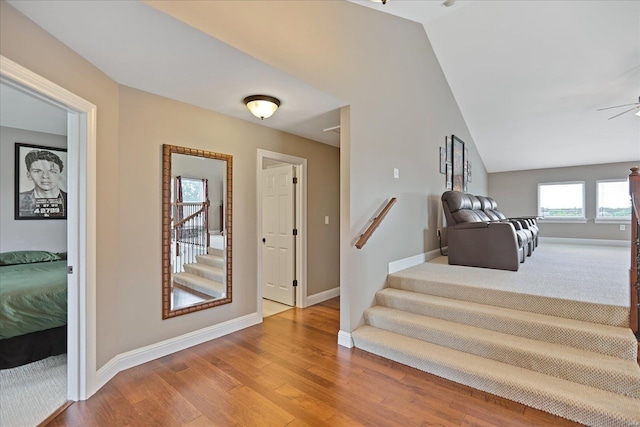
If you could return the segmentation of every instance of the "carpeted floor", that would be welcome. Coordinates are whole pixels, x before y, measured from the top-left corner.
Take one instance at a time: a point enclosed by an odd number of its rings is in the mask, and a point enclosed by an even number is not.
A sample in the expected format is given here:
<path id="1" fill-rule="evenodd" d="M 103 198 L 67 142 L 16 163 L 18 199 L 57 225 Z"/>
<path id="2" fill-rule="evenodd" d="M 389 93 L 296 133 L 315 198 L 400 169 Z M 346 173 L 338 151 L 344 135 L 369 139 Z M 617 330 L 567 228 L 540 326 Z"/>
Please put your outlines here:
<path id="1" fill-rule="evenodd" d="M 438 257 L 431 261 L 403 271 L 405 273 L 423 276 L 427 274 L 433 279 L 445 283 L 463 283 L 473 286 L 548 297 L 618 306 L 629 306 L 630 302 L 628 272 L 630 265 L 630 249 L 626 247 L 558 244 L 545 243 L 538 246 L 531 257 L 528 257 L 517 272 L 459 266 L 449 266 L 446 257 Z"/>
<path id="2" fill-rule="evenodd" d="M 36 426 L 67 401 L 67 358 L 65 353 L 64 355 L 54 356 L 37 362 L 11 369 L 0 370 L 0 427 L 31 427 Z"/>
<path id="3" fill-rule="evenodd" d="M 543 243 L 517 272 L 448 265 L 445 256 L 389 275 L 385 289 L 376 293 L 376 305 L 365 312 L 365 324 L 351 333 L 355 347 L 459 383 L 591 426 L 640 426 L 640 370 L 637 364 L 637 340 L 629 328 L 629 291 L 628 272 L 630 264 L 628 247 L 584 246 Z"/>

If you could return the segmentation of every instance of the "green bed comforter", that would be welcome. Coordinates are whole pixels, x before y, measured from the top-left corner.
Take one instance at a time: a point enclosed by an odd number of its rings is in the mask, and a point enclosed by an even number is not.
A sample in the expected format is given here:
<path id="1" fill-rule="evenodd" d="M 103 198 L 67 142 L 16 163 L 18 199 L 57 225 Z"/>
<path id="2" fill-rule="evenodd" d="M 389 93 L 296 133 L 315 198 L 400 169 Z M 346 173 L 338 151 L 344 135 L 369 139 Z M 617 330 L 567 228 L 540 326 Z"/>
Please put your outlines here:
<path id="1" fill-rule="evenodd" d="M 66 261 L 58 261 L 4 266 L 0 267 L 0 339 L 4 339 L 46 329 L 62 326 L 67 323 L 67 280 Z"/>

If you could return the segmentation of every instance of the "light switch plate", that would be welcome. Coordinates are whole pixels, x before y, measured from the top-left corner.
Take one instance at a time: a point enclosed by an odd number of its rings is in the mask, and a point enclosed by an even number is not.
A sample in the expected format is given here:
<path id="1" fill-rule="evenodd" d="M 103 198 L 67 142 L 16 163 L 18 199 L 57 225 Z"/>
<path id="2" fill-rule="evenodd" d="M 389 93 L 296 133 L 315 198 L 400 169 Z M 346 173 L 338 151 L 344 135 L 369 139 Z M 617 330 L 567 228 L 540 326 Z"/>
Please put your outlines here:
<path id="1" fill-rule="evenodd" d="M 394 178 L 399 178 L 399 170 L 398 168 L 394 168 L 393 170 Z"/>

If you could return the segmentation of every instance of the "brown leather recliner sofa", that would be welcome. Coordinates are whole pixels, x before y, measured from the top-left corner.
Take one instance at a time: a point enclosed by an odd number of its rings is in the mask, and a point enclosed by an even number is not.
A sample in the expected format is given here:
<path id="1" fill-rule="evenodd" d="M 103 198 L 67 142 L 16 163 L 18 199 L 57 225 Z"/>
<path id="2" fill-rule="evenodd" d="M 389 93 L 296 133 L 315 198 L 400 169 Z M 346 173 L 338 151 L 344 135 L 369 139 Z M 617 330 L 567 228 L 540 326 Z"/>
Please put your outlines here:
<path id="1" fill-rule="evenodd" d="M 497 209 L 497 203 L 493 199 L 482 196 L 476 196 L 456 191 L 446 191 L 442 196 L 443 209 L 447 223 L 448 247 L 448 260 L 449 264 L 517 271 L 520 263 L 524 262 L 526 257 L 531 255 L 537 245 L 539 231 L 534 218 L 508 218 Z"/>

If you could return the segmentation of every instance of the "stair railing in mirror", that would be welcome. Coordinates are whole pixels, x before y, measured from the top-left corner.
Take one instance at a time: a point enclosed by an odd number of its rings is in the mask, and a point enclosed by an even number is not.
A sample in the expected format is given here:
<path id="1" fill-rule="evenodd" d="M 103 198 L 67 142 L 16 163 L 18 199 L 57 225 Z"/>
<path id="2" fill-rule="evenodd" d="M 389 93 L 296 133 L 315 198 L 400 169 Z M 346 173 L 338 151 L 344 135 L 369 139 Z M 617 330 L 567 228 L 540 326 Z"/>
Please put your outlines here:
<path id="1" fill-rule="evenodd" d="M 232 155 L 225 154 L 164 144 L 162 154 L 162 315 L 165 319 L 214 307 L 232 302 Z"/>

